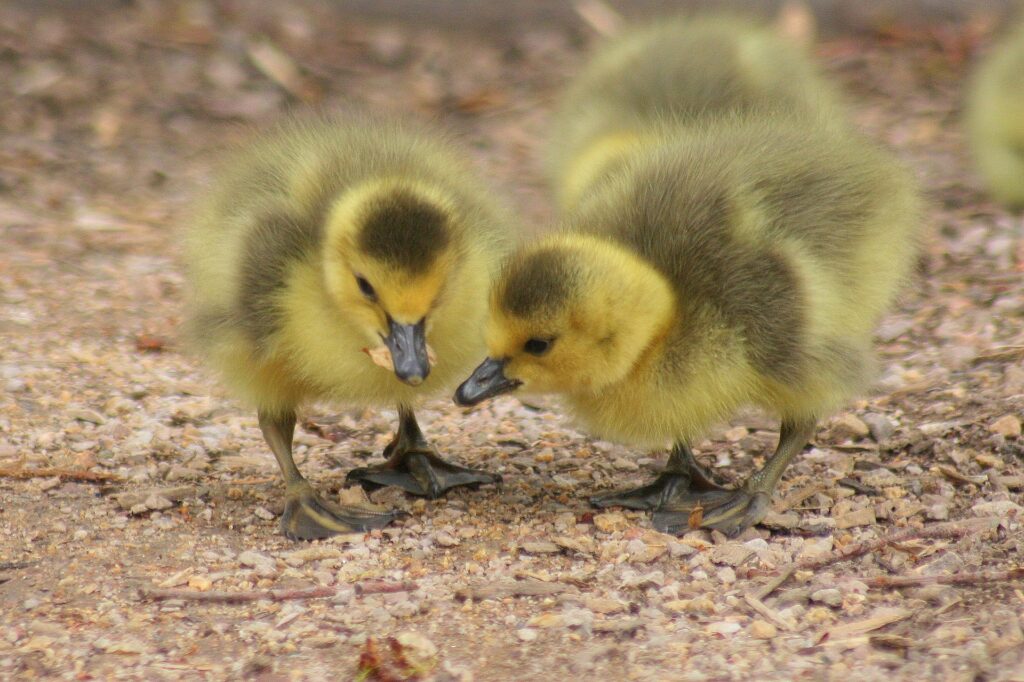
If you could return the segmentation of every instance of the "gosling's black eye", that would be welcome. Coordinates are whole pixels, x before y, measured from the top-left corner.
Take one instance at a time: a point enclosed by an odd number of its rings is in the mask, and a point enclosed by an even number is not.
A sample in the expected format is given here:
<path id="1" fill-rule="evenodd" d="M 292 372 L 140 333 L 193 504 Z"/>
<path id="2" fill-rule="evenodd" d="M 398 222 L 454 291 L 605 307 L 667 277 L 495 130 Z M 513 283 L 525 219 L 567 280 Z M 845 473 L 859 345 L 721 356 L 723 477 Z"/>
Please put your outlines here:
<path id="1" fill-rule="evenodd" d="M 372 301 L 375 301 L 377 296 L 374 288 L 364 277 L 356 275 L 357 285 L 364 296 Z"/>
<path id="2" fill-rule="evenodd" d="M 524 343 L 523 350 L 527 353 L 537 356 L 543 355 L 550 350 L 550 348 L 553 343 L 553 339 L 547 339 L 531 338 Z"/>

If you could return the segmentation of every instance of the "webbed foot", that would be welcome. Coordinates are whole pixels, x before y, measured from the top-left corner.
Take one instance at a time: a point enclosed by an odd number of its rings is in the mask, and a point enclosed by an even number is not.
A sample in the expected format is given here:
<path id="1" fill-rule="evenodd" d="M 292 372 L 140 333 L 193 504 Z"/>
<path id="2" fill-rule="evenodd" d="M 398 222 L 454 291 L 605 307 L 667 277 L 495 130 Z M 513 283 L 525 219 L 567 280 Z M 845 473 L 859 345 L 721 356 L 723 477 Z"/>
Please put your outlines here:
<path id="1" fill-rule="evenodd" d="M 713 482 L 699 465 L 688 447 L 678 443 L 673 449 L 665 469 L 653 482 L 636 488 L 612 492 L 590 498 L 591 504 L 598 507 L 620 506 L 640 510 L 657 510 L 662 508 L 672 500 L 680 496 L 699 491 L 703 493 L 728 492 Z"/>
<path id="2" fill-rule="evenodd" d="M 795 455 L 801 451 L 813 434 L 815 423 L 814 419 L 784 420 L 781 425 L 779 445 L 763 467 L 755 473 L 738 489 L 726 489 L 714 483 L 699 464 L 686 444 L 678 443 L 673 447 L 666 469 L 653 483 L 632 490 L 608 494 L 592 498 L 591 502 L 598 507 L 615 506 L 653 510 L 652 523 L 658 531 L 676 533 L 699 528 L 718 530 L 729 536 L 734 536 L 761 521 L 767 513 L 772 494 L 784 470 Z"/>
<path id="3" fill-rule="evenodd" d="M 449 489 L 460 486 L 474 487 L 485 484 L 498 483 L 502 480 L 500 475 L 459 466 L 448 462 L 439 457 L 423 436 L 411 407 L 399 406 L 399 428 L 394 438 L 384 451 L 387 460 L 382 464 L 354 469 L 348 473 L 346 480 L 358 482 L 368 491 L 387 486 L 396 486 L 411 494 L 435 499 L 441 496 Z"/>
<path id="4" fill-rule="evenodd" d="M 639 510 L 652 510 L 660 508 L 680 490 L 686 491 L 690 484 L 690 477 L 686 474 L 666 471 L 662 473 L 651 483 L 635 488 L 615 491 L 591 497 L 590 501 L 591 505 L 601 508 L 617 506 Z"/>
<path id="5" fill-rule="evenodd" d="M 716 490 L 703 490 L 683 489 L 653 512 L 652 521 L 654 528 L 662 532 L 676 534 L 699 528 L 719 530 L 726 535 L 732 537 L 761 521 L 769 509 L 771 491 L 749 491 L 744 488 L 729 490 L 720 488 Z"/>
<path id="6" fill-rule="evenodd" d="M 384 527 L 396 518 L 404 516 L 404 512 L 393 511 L 381 512 L 348 505 L 343 506 L 330 503 L 322 499 L 306 481 L 291 484 L 286 491 L 286 504 L 281 520 L 281 528 L 286 537 L 293 540 L 307 540 L 322 539 L 338 534 L 358 532 Z"/>
<path id="7" fill-rule="evenodd" d="M 435 499 L 441 496 L 449 489 L 460 486 L 475 486 L 501 482 L 501 475 L 455 465 L 442 459 L 429 448 L 418 448 L 404 451 L 394 455 L 384 464 L 354 469 L 348 473 L 346 480 L 358 482 L 369 491 L 386 486 L 396 486 L 414 495 Z"/>

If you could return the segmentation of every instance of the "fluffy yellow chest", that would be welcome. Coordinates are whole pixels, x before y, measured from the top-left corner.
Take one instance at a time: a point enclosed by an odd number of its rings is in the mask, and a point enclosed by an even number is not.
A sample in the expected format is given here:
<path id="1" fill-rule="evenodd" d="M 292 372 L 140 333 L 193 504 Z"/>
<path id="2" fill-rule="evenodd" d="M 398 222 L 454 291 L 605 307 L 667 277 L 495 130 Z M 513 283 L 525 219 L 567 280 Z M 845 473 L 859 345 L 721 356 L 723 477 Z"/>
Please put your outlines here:
<path id="1" fill-rule="evenodd" d="M 659 447 L 675 441 L 691 442 L 717 421 L 727 418 L 737 407 L 752 400 L 759 393 L 756 389 L 757 376 L 742 356 L 727 356 L 702 360 L 684 369 L 667 367 L 665 363 L 655 363 L 629 376 L 624 380 L 599 392 L 569 396 L 577 416 L 598 436 L 626 443 L 651 447 Z"/>

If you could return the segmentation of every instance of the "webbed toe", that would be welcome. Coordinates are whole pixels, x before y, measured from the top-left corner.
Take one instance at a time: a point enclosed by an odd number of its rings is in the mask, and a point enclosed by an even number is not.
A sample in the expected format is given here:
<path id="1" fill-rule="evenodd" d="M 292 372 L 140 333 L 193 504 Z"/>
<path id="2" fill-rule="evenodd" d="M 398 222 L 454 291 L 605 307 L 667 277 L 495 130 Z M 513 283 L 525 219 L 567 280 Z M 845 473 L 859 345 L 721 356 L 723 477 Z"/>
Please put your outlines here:
<path id="1" fill-rule="evenodd" d="M 499 474 L 459 466 L 444 460 L 428 449 L 407 450 L 382 464 L 354 469 L 347 474 L 346 481 L 360 483 L 367 491 L 386 486 L 398 487 L 413 495 L 436 499 L 455 487 L 464 486 L 475 487 L 486 484 L 500 483 L 502 479 Z"/>
<path id="2" fill-rule="evenodd" d="M 761 521 L 769 510 L 770 492 L 752 491 L 741 488 L 736 490 L 725 489 L 706 491 L 684 490 L 653 512 L 652 521 L 655 528 L 662 532 L 676 534 L 699 528 L 717 530 L 732 538 Z"/>
<path id="3" fill-rule="evenodd" d="M 361 532 L 386 526 L 405 513 L 396 511 L 383 512 L 347 505 L 337 505 L 325 501 L 307 484 L 288 491 L 285 507 L 281 520 L 282 532 L 290 539 L 307 541 L 326 538 L 338 534 Z"/>
<path id="4" fill-rule="evenodd" d="M 639 510 L 652 510 L 660 508 L 680 490 L 685 490 L 690 484 L 690 475 L 672 472 L 663 472 L 651 483 L 639 487 L 611 492 L 591 497 L 590 502 L 594 507 L 604 508 L 616 506 Z"/>

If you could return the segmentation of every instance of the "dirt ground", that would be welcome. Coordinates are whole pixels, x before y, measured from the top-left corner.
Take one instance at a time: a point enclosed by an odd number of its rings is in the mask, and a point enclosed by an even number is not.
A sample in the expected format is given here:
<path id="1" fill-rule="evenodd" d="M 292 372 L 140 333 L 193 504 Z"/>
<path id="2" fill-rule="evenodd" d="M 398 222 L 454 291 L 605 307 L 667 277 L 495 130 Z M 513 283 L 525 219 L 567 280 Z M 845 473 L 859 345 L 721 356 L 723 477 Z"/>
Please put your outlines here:
<path id="1" fill-rule="evenodd" d="M 441 120 L 465 140 L 485 174 L 521 213 L 525 231 L 541 230 L 551 217 L 540 165 L 550 106 L 596 36 L 586 25 L 512 28 L 497 38 L 402 24 L 365 24 L 314 0 L 278 4 L 193 2 L 77 3 L 78 11 L 0 6 L 0 632 L 0 679 L 410 679 L 463 680 L 619 679 L 634 680 L 860 679 L 1024 680 L 1024 458 L 1020 418 L 1024 409 L 1024 220 L 988 202 L 970 168 L 959 124 L 962 87 L 971 62 L 991 44 L 991 24 L 903 27 L 828 37 L 816 49 L 828 72 L 846 87 L 860 125 L 914 166 L 931 200 L 932 238 L 915 283 L 878 331 L 879 377 L 875 391 L 820 428 L 816 442 L 787 472 L 766 525 L 731 541 L 702 531 L 675 538 L 653 531 L 645 513 L 592 511 L 589 494 L 649 479 L 667 457 L 593 440 L 574 430 L 553 404 L 526 405 L 508 397 L 469 413 L 442 396 L 422 411 L 421 424 L 442 453 L 503 474 L 504 484 L 424 502 L 385 489 L 371 499 L 411 514 L 382 532 L 297 545 L 278 534 L 282 485 L 252 415 L 227 396 L 177 341 L 184 292 L 178 246 L 185 210 L 226 144 L 288 110 L 353 102 Z M 339 491 L 347 469 L 378 459 L 396 413 L 314 405 L 297 437 L 299 465 L 322 491 Z M 778 424 L 751 412 L 715 429 L 696 452 L 723 482 L 742 480 L 771 451 Z"/>

